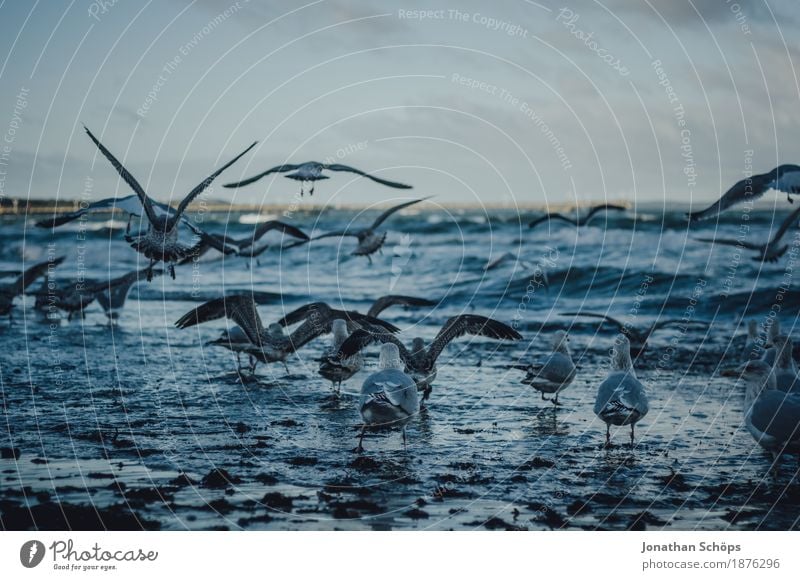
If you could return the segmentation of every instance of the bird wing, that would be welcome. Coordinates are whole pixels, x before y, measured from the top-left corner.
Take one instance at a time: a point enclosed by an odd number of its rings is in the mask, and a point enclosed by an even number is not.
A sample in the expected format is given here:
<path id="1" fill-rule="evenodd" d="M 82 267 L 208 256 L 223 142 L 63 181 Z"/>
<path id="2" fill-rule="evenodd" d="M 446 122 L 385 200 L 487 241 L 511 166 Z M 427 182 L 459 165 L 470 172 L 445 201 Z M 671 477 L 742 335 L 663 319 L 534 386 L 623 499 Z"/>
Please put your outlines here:
<path id="1" fill-rule="evenodd" d="M 65 257 L 61 256 L 52 261 L 48 260 L 38 263 L 22 272 L 17 278 L 15 282 L 12 286 L 12 290 L 15 296 L 22 293 L 38 278 L 46 274 L 50 267 L 55 268 L 64 261 Z"/>
<path id="2" fill-rule="evenodd" d="M 754 426 L 760 431 L 776 438 L 783 442 L 800 440 L 800 396 L 786 393 L 775 390 L 766 390 L 755 400 L 750 414 L 750 418 Z"/>
<path id="3" fill-rule="evenodd" d="M 427 299 L 409 296 L 397 295 L 387 295 L 379 298 L 375 301 L 367 312 L 367 316 L 376 317 L 380 315 L 385 310 L 393 306 L 398 305 L 419 307 L 426 306 L 435 306 L 436 302 Z"/>
<path id="4" fill-rule="evenodd" d="M 383 212 L 372 224 L 371 229 L 375 230 L 389 217 L 394 213 L 400 210 L 420 202 L 430 199 L 430 196 L 424 198 L 408 201 L 390 208 Z"/>
<path id="5" fill-rule="evenodd" d="M 614 204 L 601 204 L 591 208 L 582 221 L 583 224 L 586 224 L 590 220 L 598 213 L 604 211 L 624 211 L 627 209 L 626 207 Z"/>
<path id="6" fill-rule="evenodd" d="M 752 250 L 760 250 L 762 246 L 747 242 L 738 240 L 723 238 L 693 238 L 693 240 L 720 245 L 724 245 L 737 247 L 741 247 Z"/>
<path id="7" fill-rule="evenodd" d="M 261 338 L 264 334 L 264 329 L 262 321 L 258 313 L 255 302 L 251 296 L 243 295 L 232 295 L 209 301 L 190 311 L 175 322 L 175 326 L 182 329 L 206 322 L 226 317 L 234 322 L 246 333 L 249 340 L 256 345 L 261 345 Z"/>
<path id="8" fill-rule="evenodd" d="M 358 232 L 338 231 L 333 232 L 329 232 L 315 236 L 309 240 L 312 241 L 332 237 L 359 237 L 360 234 Z"/>
<path id="9" fill-rule="evenodd" d="M 142 278 L 147 276 L 149 268 L 145 268 L 141 270 L 135 270 L 119 277 L 112 279 L 102 285 L 101 291 L 97 297 L 98 301 L 106 311 L 111 307 L 117 307 L 122 305 L 127 297 L 131 287 Z M 164 272 L 160 269 L 154 269 L 151 275 L 159 275 Z"/>
<path id="10" fill-rule="evenodd" d="M 300 240 L 292 242 L 283 245 L 277 246 L 267 243 L 255 249 L 253 246 L 243 246 L 238 253 L 239 256 L 244 257 L 256 257 L 260 255 L 264 252 L 274 247 L 282 251 L 308 243 L 309 240 Z"/>
<path id="11" fill-rule="evenodd" d="M 594 318 L 598 318 L 603 320 L 617 327 L 619 331 L 622 331 L 625 326 L 622 322 L 607 315 L 603 314 L 587 312 L 566 312 L 564 313 L 560 313 L 561 316 L 578 316 Z"/>
<path id="12" fill-rule="evenodd" d="M 276 166 L 261 173 L 238 182 L 224 184 L 223 187 L 228 188 L 236 188 L 248 185 L 255 182 L 272 173 L 280 173 L 297 170 L 301 165 L 293 164 L 285 164 L 283 165 Z"/>
<path id="13" fill-rule="evenodd" d="M 269 220 L 258 225 L 258 227 L 254 230 L 252 238 L 249 237 L 240 242 L 240 247 L 247 247 L 252 245 L 269 231 L 278 230 L 293 237 L 306 241 L 311 240 L 309 236 L 299 228 L 278 220 Z"/>
<path id="14" fill-rule="evenodd" d="M 411 189 L 412 186 L 405 184 L 382 179 L 352 167 L 341 164 L 327 164 L 323 166 L 326 170 L 341 172 L 351 172 L 367 178 L 386 186 L 399 189 Z"/>
<path id="15" fill-rule="evenodd" d="M 295 324 L 301 321 L 306 321 L 310 318 L 316 318 L 330 325 L 334 319 L 343 319 L 348 325 L 348 329 L 352 331 L 367 326 L 379 327 L 383 331 L 387 331 L 391 333 L 399 332 L 399 328 L 389 323 L 376 318 L 351 311 L 333 309 L 327 304 L 323 302 L 316 302 L 307 304 L 296 309 L 278 320 L 278 324 L 285 327 Z"/>
<path id="16" fill-rule="evenodd" d="M 145 211 L 149 221 L 154 224 L 158 221 L 158 217 L 153 207 L 152 202 L 144 190 L 138 182 L 114 156 L 91 132 L 88 128 L 84 126 L 85 131 L 101 152 L 117 171 L 124 181 L 131 187 L 138 197 Z"/>
<path id="17" fill-rule="evenodd" d="M 366 329 L 362 328 L 354 331 L 350 335 L 342 344 L 337 352 L 333 356 L 343 359 L 353 356 L 371 344 L 376 343 L 393 343 L 398 347 L 401 358 L 407 366 L 413 359 L 412 354 L 398 338 L 392 334 L 378 329 Z"/>
<path id="18" fill-rule="evenodd" d="M 778 242 L 786 233 L 798 220 L 800 217 L 800 206 L 792 212 L 786 218 L 782 223 L 779 229 L 773 237 L 770 244 L 774 244 Z"/>
<path id="19" fill-rule="evenodd" d="M 235 240 L 232 240 L 221 234 L 211 234 L 198 227 L 187 220 L 182 222 L 195 234 L 201 239 L 201 246 L 197 248 L 197 253 L 204 252 L 208 248 L 212 248 L 226 255 L 237 253 L 238 247 Z M 192 259 L 195 255 L 193 251 Z"/>
<path id="20" fill-rule="evenodd" d="M 690 222 L 705 220 L 715 216 L 729 208 L 750 199 L 754 200 L 760 198 L 769 188 L 772 180 L 767 176 L 770 174 L 754 175 L 750 178 L 742 179 L 733 186 L 718 200 L 706 209 L 694 212 L 690 212 L 686 214 Z"/>
<path id="21" fill-rule="evenodd" d="M 467 334 L 478 335 L 499 340 L 519 340 L 523 337 L 514 329 L 503 323 L 493 319 L 478 315 L 462 314 L 449 319 L 445 324 L 431 343 L 427 353 L 430 361 L 435 361 L 447 345 L 453 340 Z"/>
<path id="22" fill-rule="evenodd" d="M 108 198 L 87 205 L 78 210 L 59 215 L 55 215 L 51 218 L 41 220 L 34 223 L 38 227 L 45 228 L 49 227 L 54 228 L 79 218 L 84 215 L 95 211 L 110 210 L 116 209 L 130 215 L 137 216 L 142 215 L 143 207 L 137 195 L 132 195 L 121 198 Z M 175 211 L 168 206 L 150 200 L 157 214 L 160 212 L 171 214 Z"/>
<path id="23" fill-rule="evenodd" d="M 655 322 L 652 326 L 649 334 L 655 331 L 668 326 L 679 324 L 699 326 L 706 327 L 710 326 L 710 323 L 706 321 L 695 320 L 691 321 L 686 321 L 675 319 L 669 319 L 667 320 L 659 320 Z"/>
<path id="24" fill-rule="evenodd" d="M 533 228 L 543 222 L 553 220 L 559 220 L 564 221 L 573 225 L 577 225 L 577 221 L 560 213 L 552 212 L 554 213 L 549 213 L 536 219 L 529 223 L 529 228 Z"/>
<path id="25" fill-rule="evenodd" d="M 258 142 L 254 142 L 242 152 L 205 179 L 187 194 L 177 207 L 175 215 L 171 219 L 172 223 L 178 220 L 190 203 L 208 187 L 214 180 L 218 176 L 225 170 L 232 165 L 253 148 Z"/>

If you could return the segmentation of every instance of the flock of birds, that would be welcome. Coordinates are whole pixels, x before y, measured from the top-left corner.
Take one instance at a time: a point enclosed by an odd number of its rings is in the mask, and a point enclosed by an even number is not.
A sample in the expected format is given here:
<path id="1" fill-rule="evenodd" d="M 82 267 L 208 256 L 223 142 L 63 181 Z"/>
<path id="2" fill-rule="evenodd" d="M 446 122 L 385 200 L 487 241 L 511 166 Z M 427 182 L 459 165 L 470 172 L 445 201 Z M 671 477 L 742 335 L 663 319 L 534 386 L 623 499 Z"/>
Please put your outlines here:
<path id="1" fill-rule="evenodd" d="M 393 306 L 420 308 L 435 306 L 437 302 L 412 296 L 386 296 L 377 300 L 367 313 L 334 309 L 324 302 L 306 304 L 266 327 L 257 309 L 257 293 L 228 295 L 203 303 L 174 322 L 180 330 L 225 317 L 235 324 L 210 343 L 235 352 L 242 373 L 241 356 L 246 355 L 251 374 L 259 363 L 283 363 L 292 354 L 319 337 L 331 333 L 334 339 L 319 362 L 319 374 L 330 382 L 336 395 L 343 384 L 367 366 L 363 352 L 372 344 L 381 344 L 377 371 L 369 375 L 361 386 L 359 408 L 363 424 L 357 449 L 362 450 L 363 437 L 367 429 L 398 428 L 406 442 L 405 426 L 425 408 L 437 375 L 437 360 L 449 343 L 468 334 L 501 341 L 518 341 L 524 338 L 507 324 L 478 314 L 462 314 L 449 319 L 429 344 L 417 336 L 407 345 L 398 337 L 399 329 L 379 316 Z M 244 240 L 207 232 L 185 216 L 187 208 L 217 177 L 255 146 L 255 142 L 196 186 L 174 208 L 152 200 L 130 173 L 87 128 L 89 137 L 135 194 L 91 203 L 78 211 L 54 216 L 36 223 L 39 227 L 54 228 L 93 212 L 115 210 L 129 215 L 124 239 L 150 262 L 147 267 L 108 281 L 55 282 L 49 276 L 64 257 L 39 263 L 19 274 L 11 284 L 0 285 L 0 314 L 11 317 L 14 299 L 40 277 L 45 281 L 36 293 L 36 309 L 56 308 L 69 316 L 82 315 L 88 305 L 97 299 L 113 324 L 133 284 L 166 273 L 175 278 L 175 268 L 211 251 L 253 258 L 270 247 L 257 244 L 266 233 L 275 229 L 295 239 L 281 246 L 282 250 L 330 237 L 354 237 L 358 241 L 352 255 L 369 257 L 380 251 L 387 237 L 381 226 L 396 212 L 429 198 L 413 199 L 386 210 L 367 227 L 324 233 L 313 238 L 289 223 L 273 220 L 259 224 Z M 757 442 L 777 457 L 784 453 L 800 453 L 800 379 L 792 354 L 792 340 L 774 322 L 767 336 L 760 336 L 755 322 L 751 324 L 741 366 L 722 373 L 738 377 L 745 385 L 745 425 Z M 598 386 L 594 412 L 606 425 L 606 444 L 610 444 L 612 426 L 630 426 L 630 443 L 634 444 L 635 425 L 648 413 L 649 405 L 644 385 L 637 377 L 633 362 L 645 349 L 651 334 L 678 321 L 659 321 L 645 329 L 635 329 L 602 313 L 570 312 L 562 315 L 596 318 L 617 327 L 608 375 Z M 568 347 L 569 337 L 565 331 L 556 331 L 550 353 L 537 362 L 512 367 L 525 372 L 522 382 L 540 392 L 542 398 L 560 406 L 559 395 L 574 382 L 578 370 Z M 800 166 L 783 165 L 768 173 L 741 180 L 708 209 L 688 214 L 690 221 L 708 219 L 738 204 L 757 199 L 771 188 L 791 195 L 800 193 Z M 296 165 L 281 165 L 225 187 L 243 187 L 276 172 L 301 182 L 301 195 L 307 185 L 327 178 L 322 171 L 351 172 L 388 187 L 410 189 L 410 185 L 384 180 L 346 165 L 309 162 Z M 758 252 L 757 260 L 778 260 L 788 249 L 779 242 L 800 218 L 800 207 L 791 213 L 771 240 L 761 245 L 740 245 Z M 626 211 L 624 206 L 605 204 L 593 207 L 586 215 L 573 217 L 553 212 L 530 222 L 530 228 L 557 219 L 580 228 L 601 212 Z M 131 227 L 134 216 L 147 227 L 132 233 Z M 188 230 L 194 240 L 187 244 L 180 233 Z M 500 259 L 486 267 L 497 267 Z"/>

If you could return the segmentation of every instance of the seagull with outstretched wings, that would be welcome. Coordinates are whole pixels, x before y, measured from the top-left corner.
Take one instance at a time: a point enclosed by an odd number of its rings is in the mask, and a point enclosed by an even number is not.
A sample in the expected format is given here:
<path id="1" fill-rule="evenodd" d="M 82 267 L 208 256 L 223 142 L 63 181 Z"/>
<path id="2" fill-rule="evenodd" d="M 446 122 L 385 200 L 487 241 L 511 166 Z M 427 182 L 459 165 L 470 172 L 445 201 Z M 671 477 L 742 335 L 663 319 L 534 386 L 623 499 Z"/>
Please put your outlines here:
<path id="1" fill-rule="evenodd" d="M 437 374 L 436 361 L 447 345 L 457 338 L 467 335 L 481 336 L 498 340 L 519 340 L 523 337 L 515 330 L 502 322 L 479 315 L 463 314 L 451 318 L 446 322 L 431 343 L 427 346 L 423 339 L 418 337 L 413 339 L 410 350 L 397 337 L 390 333 L 360 329 L 352 333 L 339 349 L 338 357 L 349 357 L 373 343 L 392 343 L 398 346 L 400 356 L 405 364 L 405 370 L 416 382 L 419 390 L 423 391 L 423 403 L 432 393 L 432 384 Z"/>
<path id="2" fill-rule="evenodd" d="M 199 248 L 198 244 L 188 246 L 178 241 L 178 227 L 180 223 L 190 223 L 182 217 L 190 203 L 206 189 L 215 178 L 253 148 L 256 144 L 255 142 L 233 159 L 205 179 L 185 196 L 174 210 L 157 205 L 146 193 L 140 184 L 99 140 L 91 132 L 88 128 L 84 127 L 88 136 L 117 171 L 122 178 L 133 190 L 137 196 L 148 222 L 148 229 L 144 234 L 126 235 L 126 239 L 135 250 L 150 259 L 150 269 L 159 261 L 164 261 L 171 276 L 175 277 L 174 265 L 187 257 L 197 252 Z M 123 208 L 118 204 L 114 207 L 131 210 L 129 201 Z M 75 219 L 73 211 L 69 219 Z M 152 280 L 152 275 L 148 274 L 148 281 Z M 55 218 L 53 222 L 59 222 L 60 218 Z"/>
<path id="3" fill-rule="evenodd" d="M 366 256 L 371 264 L 372 260 L 371 255 L 381 250 L 385 242 L 386 236 L 386 232 L 380 233 L 376 231 L 384 221 L 385 221 L 394 213 L 410 206 L 426 200 L 431 196 L 423 198 L 409 201 L 392 207 L 383 212 L 369 227 L 361 229 L 345 230 L 329 232 L 313 237 L 311 241 L 332 237 L 355 237 L 358 241 L 358 245 L 351 255 L 356 256 Z"/>
<path id="4" fill-rule="evenodd" d="M 718 200 L 706 209 L 686 214 L 690 222 L 705 220 L 711 218 L 736 205 L 749 201 L 753 201 L 761 197 L 771 189 L 787 194 L 787 200 L 793 204 L 792 195 L 800 194 L 800 165 L 785 164 L 779 166 L 767 173 L 754 175 L 741 180 L 734 185 Z"/>
<path id="5" fill-rule="evenodd" d="M 559 220 L 573 225 L 577 228 L 587 225 L 590 220 L 600 212 L 617 211 L 624 211 L 628 208 L 620 205 L 610 204 L 595 205 L 584 215 L 577 214 L 577 207 L 576 210 L 576 217 L 566 216 L 557 212 L 551 212 L 534 220 L 529 223 L 529 228 L 533 228 L 544 222 L 548 222 L 552 220 Z"/>
<path id="6" fill-rule="evenodd" d="M 353 167 L 341 164 L 332 164 L 310 161 L 299 164 L 285 164 L 274 167 L 256 175 L 238 182 L 225 184 L 224 187 L 231 188 L 242 187 L 254 183 L 271 174 L 282 173 L 285 177 L 301 182 L 300 195 L 303 196 L 306 183 L 311 182 L 309 194 L 314 195 L 314 182 L 330 178 L 322 173 L 323 171 L 350 172 L 369 179 L 382 185 L 398 189 L 411 189 L 412 186 L 397 182 L 382 179 Z"/>
<path id="7" fill-rule="evenodd" d="M 693 238 L 697 241 L 709 243 L 739 247 L 757 252 L 757 256 L 752 257 L 753 260 L 773 263 L 778 261 L 789 249 L 789 245 L 785 244 L 781 245 L 780 242 L 790 228 L 794 226 L 800 218 L 800 206 L 786 217 L 779 228 L 770 240 L 763 244 L 756 244 L 742 240 L 725 238 Z"/>

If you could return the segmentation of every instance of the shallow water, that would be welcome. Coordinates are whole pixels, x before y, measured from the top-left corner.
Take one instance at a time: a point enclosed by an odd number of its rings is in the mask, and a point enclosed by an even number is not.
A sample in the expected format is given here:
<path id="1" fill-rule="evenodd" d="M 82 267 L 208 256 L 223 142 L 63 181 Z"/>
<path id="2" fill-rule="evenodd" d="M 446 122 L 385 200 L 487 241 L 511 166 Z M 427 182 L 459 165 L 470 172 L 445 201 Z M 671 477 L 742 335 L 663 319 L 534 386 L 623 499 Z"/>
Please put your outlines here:
<path id="1" fill-rule="evenodd" d="M 691 237 L 736 236 L 739 226 L 736 215 L 688 229 L 680 214 L 645 209 L 596 221 L 579 232 L 560 224 L 529 231 L 513 212 L 447 211 L 438 208 L 392 218 L 386 248 L 373 262 L 349 256 L 354 239 L 324 240 L 282 253 L 265 253 L 257 264 L 233 257 L 178 269 L 176 281 L 162 276 L 132 292 L 118 326 L 109 328 L 98 304 L 89 306 L 85 320 L 46 322 L 32 309 L 33 298 L 18 299 L 12 325 L 0 324 L 4 348 L 0 364 L 4 458 L 0 460 L 0 516 L 4 528 L 241 529 L 792 529 L 800 527 L 800 490 L 794 461 L 786 457 L 777 476 L 768 475 L 770 459 L 741 427 L 742 393 L 733 380 L 716 376 L 720 367 L 734 365 L 744 344 L 742 316 L 767 321 L 778 305 L 785 332 L 792 332 L 798 312 L 797 292 L 779 288 L 794 259 L 791 251 L 780 263 L 761 265 L 735 249 L 688 242 Z M 429 408 L 410 424 L 407 450 L 397 432 L 368 434 L 363 455 L 354 454 L 359 419 L 354 396 L 369 370 L 351 379 L 338 400 L 317 372 L 317 361 L 330 338 L 313 341 L 288 361 L 290 375 L 281 365 L 259 366 L 255 377 L 238 375 L 233 353 L 204 345 L 225 327 L 224 320 L 180 331 L 172 323 L 202 300 L 251 289 L 267 293 L 259 312 L 268 322 L 313 299 L 364 311 L 375 297 L 388 293 L 417 295 L 439 300 L 436 309 L 387 310 L 382 317 L 400 327 L 406 341 L 417 335 L 430 340 L 448 317 L 464 312 L 484 314 L 515 325 L 526 340 L 505 344 L 468 336 L 452 343 L 439 359 L 439 370 Z M 710 321 L 711 329 L 673 327 L 657 332 L 635 368 L 648 389 L 651 411 L 636 428 L 636 447 L 628 447 L 628 428 L 613 431 L 613 446 L 605 447 L 605 425 L 591 413 L 597 385 L 603 379 L 615 330 L 587 319 L 559 314 L 583 309 L 607 312 L 639 328 L 663 317 Z M 52 239 L 69 258 L 57 272 L 64 277 L 117 275 L 141 265 L 116 230 L 102 229 L 83 235 L 65 225 Z M 523 372 L 508 368 L 544 355 L 557 328 L 567 328 L 580 372 L 557 408 L 520 382 Z M 46 256 L 50 234 L 19 218 L 3 221 L 0 271 L 20 269 Z M 306 230 L 326 231 L 373 220 L 376 212 L 295 212 L 292 222 Z M 532 271 L 518 262 L 484 273 L 484 264 L 510 250 L 547 270 L 550 290 L 531 285 Z M 204 216 L 209 230 L 244 236 L 251 227 L 234 216 Z M 774 219 L 771 211 L 751 215 L 751 240 L 766 238 Z"/>

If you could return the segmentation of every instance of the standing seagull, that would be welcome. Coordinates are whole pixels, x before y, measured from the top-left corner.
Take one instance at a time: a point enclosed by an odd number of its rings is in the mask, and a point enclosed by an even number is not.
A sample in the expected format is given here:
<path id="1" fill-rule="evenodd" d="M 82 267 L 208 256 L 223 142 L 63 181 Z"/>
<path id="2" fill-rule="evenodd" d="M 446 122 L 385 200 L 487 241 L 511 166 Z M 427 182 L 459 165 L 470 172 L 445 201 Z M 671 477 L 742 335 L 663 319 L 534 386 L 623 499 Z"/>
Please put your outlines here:
<path id="1" fill-rule="evenodd" d="M 772 469 L 776 467 L 781 454 L 800 454 L 800 395 L 786 393 L 776 389 L 775 377 L 769 365 L 758 359 L 742 364 L 736 371 L 723 371 L 723 376 L 738 376 L 745 386 L 744 424 L 757 443 L 773 455 Z"/>
<path id="2" fill-rule="evenodd" d="M 356 452 L 362 452 L 364 435 L 367 429 L 401 427 L 404 449 L 406 445 L 406 424 L 421 410 L 415 381 L 403 371 L 404 363 L 401 359 L 398 347 L 394 344 L 389 343 L 383 345 L 380 353 L 379 366 L 381 370 L 369 376 L 362 385 L 359 410 L 363 423 Z"/>
<path id="3" fill-rule="evenodd" d="M 533 228 L 546 221 L 555 220 L 560 220 L 571 224 L 578 228 L 587 224 L 597 213 L 605 211 L 625 211 L 627 208 L 623 206 L 611 204 L 594 205 L 582 218 L 577 212 L 576 207 L 576 217 L 574 218 L 555 212 L 549 213 L 534 220 L 529 223 L 529 228 Z"/>
<path id="4" fill-rule="evenodd" d="M 16 280 L 9 284 L 0 285 L 0 316 L 8 316 L 10 323 L 12 320 L 12 314 L 13 302 L 15 297 L 22 294 L 36 279 L 47 274 L 48 270 L 59 265 L 64 261 L 65 257 L 60 257 L 53 260 L 48 260 L 37 264 L 29 268 L 17 276 Z"/>
<path id="5" fill-rule="evenodd" d="M 371 255 L 381 249 L 385 242 L 387 233 L 377 233 L 375 230 L 387 219 L 394 213 L 400 210 L 420 202 L 430 199 L 430 197 L 425 197 L 400 204 L 389 209 L 384 212 L 374 221 L 370 227 L 353 231 L 345 230 L 325 233 L 311 239 L 313 241 L 330 237 L 345 237 L 343 236 L 356 237 L 358 240 L 358 245 L 351 255 L 358 256 L 366 256 L 372 264 Z"/>
<path id="6" fill-rule="evenodd" d="M 541 362 L 515 368 L 527 371 L 527 375 L 522 379 L 522 383 L 530 385 L 541 393 L 542 400 L 548 400 L 544 394 L 556 394 L 552 401 L 553 405 L 559 406 L 558 397 L 559 393 L 566 388 L 573 382 L 576 372 L 576 367 L 572 359 L 568 346 L 568 335 L 564 330 L 558 330 L 554 336 L 552 353 Z"/>
<path id="7" fill-rule="evenodd" d="M 632 447 L 634 443 L 634 425 L 648 413 L 649 405 L 644 386 L 638 379 L 632 364 L 630 350 L 630 342 L 624 334 L 620 334 L 616 337 L 611 356 L 611 371 L 605 380 L 600 384 L 594 408 L 594 413 L 607 424 L 606 439 L 606 444 L 610 445 L 610 425 L 620 426 L 631 425 L 630 442 Z"/>
<path id="8" fill-rule="evenodd" d="M 777 262 L 787 251 L 790 245 L 786 244 L 780 245 L 780 241 L 789 229 L 796 224 L 800 215 L 800 206 L 788 215 L 785 219 L 778 230 L 770 240 L 763 244 L 756 244 L 737 239 L 719 238 L 693 238 L 697 241 L 743 248 L 757 252 L 757 256 L 751 258 L 755 261 L 760 261 L 773 263 Z"/>
<path id="9" fill-rule="evenodd" d="M 274 167 L 254 176 L 238 182 L 224 184 L 225 188 L 236 188 L 248 185 L 257 181 L 268 175 L 275 173 L 285 173 L 291 171 L 295 173 L 288 173 L 285 177 L 301 182 L 300 195 L 303 196 L 306 182 L 312 183 L 308 194 L 313 195 L 314 191 L 314 182 L 328 178 L 328 176 L 322 175 L 322 171 L 349 172 L 365 177 L 385 186 L 400 189 L 411 189 L 412 186 L 379 178 L 352 167 L 340 164 L 327 164 L 314 161 L 298 164 L 285 164 Z"/>
<path id="10" fill-rule="evenodd" d="M 792 357 L 793 349 L 793 341 L 786 335 L 779 335 L 774 338 L 773 342 L 776 352 L 776 356 L 773 368 L 777 389 L 784 392 L 800 394 L 800 377 L 798 377 L 798 368 Z"/>
<path id="11" fill-rule="evenodd" d="M 740 357 L 742 362 L 745 362 L 749 360 L 755 360 L 761 358 L 765 349 L 760 340 L 757 321 L 753 319 L 749 319 L 747 325 L 747 341 Z"/>
<path id="12" fill-rule="evenodd" d="M 652 334 L 659 329 L 669 326 L 682 324 L 686 326 L 692 325 L 697 326 L 708 327 L 710 323 L 703 321 L 687 321 L 675 319 L 663 320 L 658 320 L 644 330 L 633 328 L 607 315 L 589 312 L 568 312 L 559 314 L 562 316 L 577 316 L 595 318 L 599 318 L 611 324 L 617 328 L 618 332 L 626 336 L 629 340 L 630 346 L 630 350 L 633 356 L 637 357 L 645 351 L 647 347 L 647 342 Z"/>
<path id="13" fill-rule="evenodd" d="M 787 194 L 788 202 L 793 203 L 792 195 L 800 194 L 800 165 L 783 164 L 767 173 L 755 175 L 741 180 L 733 186 L 717 201 L 709 207 L 700 211 L 686 213 L 690 222 L 709 219 L 734 206 L 749 200 L 753 201 L 763 196 L 768 190 L 772 189 Z"/>
<path id="14" fill-rule="evenodd" d="M 346 381 L 362 369 L 364 362 L 363 355 L 359 352 L 349 357 L 339 358 L 335 356 L 341 346 L 349 336 L 347 322 L 342 319 L 335 319 L 332 326 L 333 338 L 332 344 L 321 359 L 318 373 L 330 381 L 336 395 L 340 392 L 342 382 Z"/>
<path id="15" fill-rule="evenodd" d="M 175 210 L 174 214 L 165 214 L 157 212 L 151 199 L 137 181 L 111 153 L 97 139 L 85 126 L 87 134 L 124 180 L 136 193 L 148 219 L 148 229 L 146 233 L 133 236 L 127 235 L 126 239 L 136 251 L 149 258 L 151 271 L 155 263 L 162 261 L 166 263 L 170 275 L 175 278 L 174 265 L 198 250 L 198 246 L 185 246 L 178 241 L 178 227 L 182 220 L 182 216 L 189 204 L 209 186 L 216 177 L 254 147 L 255 142 L 229 162 L 205 179 L 184 197 Z M 148 274 L 148 281 L 152 280 L 152 275 Z"/>
<path id="16" fill-rule="evenodd" d="M 499 340 L 521 340 L 522 336 L 512 328 L 501 322 L 480 315 L 462 314 L 448 320 L 427 348 L 422 338 L 414 338 L 410 349 L 406 348 L 398 338 L 390 333 L 360 329 L 354 332 L 342 345 L 336 357 L 343 358 L 351 356 L 374 342 L 395 344 L 404 363 L 406 372 L 412 377 L 423 394 L 423 403 L 428 399 L 432 391 L 432 384 L 437 374 L 436 361 L 447 345 L 453 340 L 465 335 L 477 335 Z"/>

